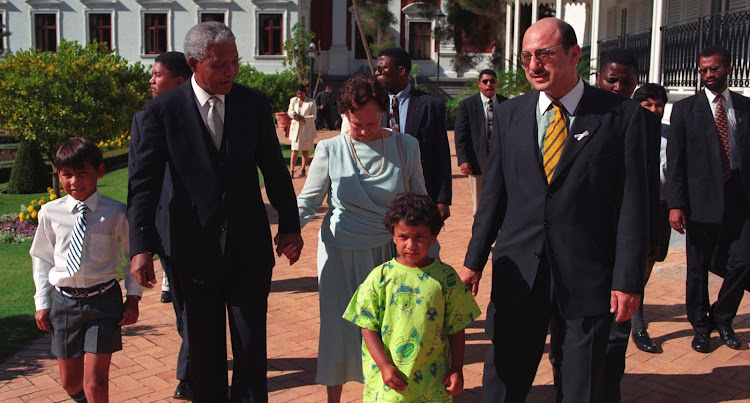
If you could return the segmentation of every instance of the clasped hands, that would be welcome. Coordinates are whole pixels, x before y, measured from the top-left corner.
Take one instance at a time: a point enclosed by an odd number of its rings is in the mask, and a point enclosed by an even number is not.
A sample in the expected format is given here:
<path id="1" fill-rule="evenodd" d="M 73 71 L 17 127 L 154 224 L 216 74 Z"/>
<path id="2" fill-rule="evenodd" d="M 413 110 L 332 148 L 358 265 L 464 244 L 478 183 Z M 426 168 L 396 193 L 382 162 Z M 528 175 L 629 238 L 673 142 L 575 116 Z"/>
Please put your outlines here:
<path id="1" fill-rule="evenodd" d="M 148 288 L 152 288 L 156 284 L 156 280 L 153 263 L 153 254 L 145 252 L 134 255 L 131 260 L 131 266 L 130 271 L 135 280 L 142 286 Z M 300 233 L 278 233 L 274 239 L 277 256 L 284 254 L 289 260 L 291 266 L 299 259 L 304 243 Z"/>

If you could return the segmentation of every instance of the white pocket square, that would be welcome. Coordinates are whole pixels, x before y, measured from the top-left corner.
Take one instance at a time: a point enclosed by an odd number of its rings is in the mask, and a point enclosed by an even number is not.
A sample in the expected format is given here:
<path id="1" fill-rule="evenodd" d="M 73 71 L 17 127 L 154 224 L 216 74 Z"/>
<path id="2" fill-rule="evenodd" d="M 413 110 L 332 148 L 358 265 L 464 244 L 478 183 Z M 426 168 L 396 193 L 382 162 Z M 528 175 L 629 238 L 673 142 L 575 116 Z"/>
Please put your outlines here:
<path id="1" fill-rule="evenodd" d="M 589 131 L 585 131 L 579 134 L 575 134 L 574 137 L 577 141 L 579 141 L 586 137 L 590 134 Z"/>

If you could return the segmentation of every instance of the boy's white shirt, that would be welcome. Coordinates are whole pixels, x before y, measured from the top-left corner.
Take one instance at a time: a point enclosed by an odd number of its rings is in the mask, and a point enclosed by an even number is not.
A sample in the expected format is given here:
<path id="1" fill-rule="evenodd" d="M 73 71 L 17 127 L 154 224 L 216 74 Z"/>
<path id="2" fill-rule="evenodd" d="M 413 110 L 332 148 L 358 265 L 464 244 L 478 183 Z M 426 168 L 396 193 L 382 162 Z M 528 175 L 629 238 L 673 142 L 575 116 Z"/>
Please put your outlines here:
<path id="1" fill-rule="evenodd" d="M 38 217 L 39 224 L 29 252 L 32 258 L 34 280 L 36 287 L 35 302 L 36 310 L 50 308 L 50 295 L 54 287 L 89 288 L 116 278 L 116 270 L 122 265 L 121 244 L 128 263 L 124 266 L 126 294 L 140 296 L 144 290 L 129 273 L 129 238 L 126 208 L 124 204 L 101 195 L 96 190 L 85 202 L 89 210 L 86 215 L 87 222 L 80 268 L 72 278 L 66 270 L 66 263 L 71 234 L 76 221 L 78 200 L 73 199 L 69 195 L 47 203 L 41 207 Z"/>

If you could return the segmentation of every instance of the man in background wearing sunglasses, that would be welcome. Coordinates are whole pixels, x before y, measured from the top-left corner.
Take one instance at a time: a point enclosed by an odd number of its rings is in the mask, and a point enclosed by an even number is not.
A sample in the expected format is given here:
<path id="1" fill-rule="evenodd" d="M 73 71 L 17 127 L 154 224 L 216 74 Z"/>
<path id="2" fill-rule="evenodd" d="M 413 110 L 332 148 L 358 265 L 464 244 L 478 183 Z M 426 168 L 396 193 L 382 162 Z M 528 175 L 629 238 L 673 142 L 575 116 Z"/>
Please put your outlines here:
<path id="1" fill-rule="evenodd" d="M 524 33 L 521 57 L 527 79 L 536 90 L 499 104 L 494 114 L 504 117 L 494 125 L 482 194 L 464 264 L 459 276 L 476 294 L 484 265 L 494 241 L 492 289 L 485 327 L 492 342 L 485 362 L 482 393 L 485 402 L 526 401 L 544 351 L 547 332 L 551 332 L 550 347 L 558 402 L 603 401 L 606 346 L 612 322 L 627 320 L 639 306 L 648 246 L 648 222 L 645 109 L 630 99 L 586 85 L 575 70 L 582 53 L 573 28 L 563 21 L 552 17 L 539 20 Z"/>
<path id="2" fill-rule="evenodd" d="M 452 196 L 452 177 L 449 144 L 447 136 L 445 101 L 412 87 L 409 82 L 412 63 L 408 52 L 400 48 L 388 48 L 379 52 L 375 76 L 385 86 L 389 93 L 389 109 L 383 117 L 382 126 L 415 137 L 419 142 L 424 178 L 428 194 L 437 204 L 443 221 L 450 217 L 450 207 Z"/>
<path id="3" fill-rule="evenodd" d="M 670 210 L 669 219 L 671 227 L 682 234 L 686 232 L 687 275 L 686 284 L 686 301 L 687 317 L 695 332 L 691 346 L 696 352 L 709 353 L 710 332 L 717 328 L 722 342 L 733 349 L 742 349 L 744 344 L 733 331 L 732 324 L 743 295 L 750 264 L 750 202 L 750 157 L 747 142 L 750 135 L 750 99 L 728 90 L 727 79 L 732 71 L 730 55 L 726 48 L 708 47 L 701 52 L 698 59 L 700 80 L 704 90 L 673 105 L 669 144 L 667 151 L 667 206 Z M 717 300 L 712 306 L 709 302 L 708 269 L 711 265 L 717 273 L 725 275 Z"/>
<path id="4" fill-rule="evenodd" d="M 482 181 L 482 175 L 489 152 L 489 143 L 493 126 L 499 117 L 494 114 L 494 107 L 508 98 L 496 94 L 497 82 L 497 76 L 495 71 L 491 69 L 485 69 L 480 72 L 478 81 L 479 93 L 469 97 L 459 102 L 455 125 L 455 134 L 454 138 L 458 163 L 462 173 L 469 176 L 470 187 L 473 203 L 473 215 L 476 214 L 481 195 Z"/>

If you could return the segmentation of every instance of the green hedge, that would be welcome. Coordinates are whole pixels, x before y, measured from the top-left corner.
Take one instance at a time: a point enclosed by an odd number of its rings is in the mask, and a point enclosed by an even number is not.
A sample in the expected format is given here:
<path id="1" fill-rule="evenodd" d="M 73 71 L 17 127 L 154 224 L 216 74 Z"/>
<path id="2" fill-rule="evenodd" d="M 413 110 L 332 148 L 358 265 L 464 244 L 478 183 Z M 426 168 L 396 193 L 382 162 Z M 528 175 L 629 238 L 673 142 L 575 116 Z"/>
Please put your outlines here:
<path id="1" fill-rule="evenodd" d="M 123 148 L 121 149 L 113 150 L 105 152 L 104 153 L 105 172 L 110 172 L 116 169 L 126 166 L 128 161 L 128 148 Z M 13 165 L 12 163 L 0 165 L 0 183 L 4 183 L 8 182 Z M 46 164 L 50 165 L 48 161 Z"/>
<path id="2" fill-rule="evenodd" d="M 286 70 L 272 74 L 263 73 L 248 64 L 242 64 L 234 81 L 262 91 L 268 95 L 272 106 L 272 112 L 286 112 L 290 99 L 295 96 L 295 92 L 298 82 L 295 74 L 290 70 Z"/>

